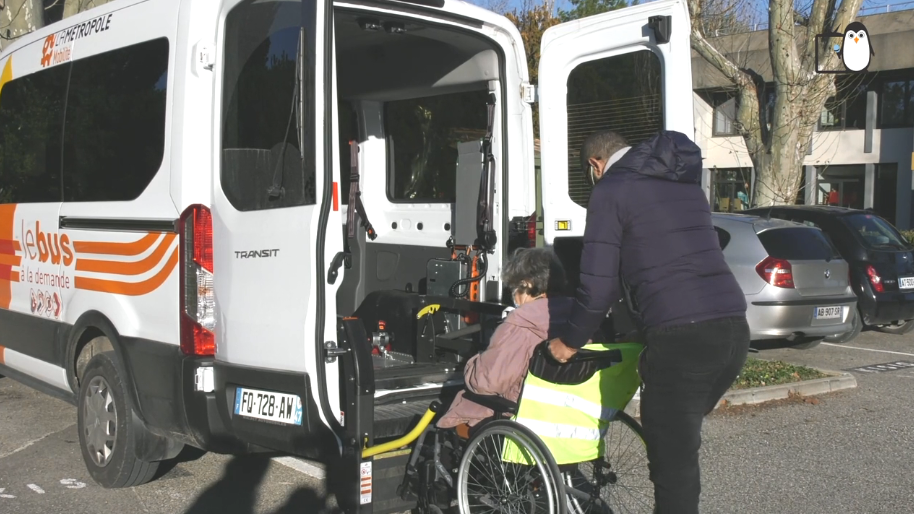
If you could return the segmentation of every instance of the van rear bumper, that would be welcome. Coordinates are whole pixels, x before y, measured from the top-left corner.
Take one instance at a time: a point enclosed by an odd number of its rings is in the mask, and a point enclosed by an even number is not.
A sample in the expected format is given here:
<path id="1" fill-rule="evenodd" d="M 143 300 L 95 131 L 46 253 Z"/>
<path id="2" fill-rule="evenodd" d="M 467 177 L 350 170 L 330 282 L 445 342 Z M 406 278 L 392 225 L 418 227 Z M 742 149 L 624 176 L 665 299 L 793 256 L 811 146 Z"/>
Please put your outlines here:
<path id="1" fill-rule="evenodd" d="M 305 373 L 290 373 L 226 364 L 207 358 L 184 356 L 176 345 L 129 338 L 123 346 L 126 364 L 134 386 L 132 393 L 139 416 L 153 433 L 208 451 L 227 454 L 244 454 L 273 450 L 315 458 L 319 449 L 339 449 L 336 440 L 319 418 L 316 406 L 311 399 L 310 380 Z M 237 386 L 296 394 L 302 398 L 303 413 L 301 426 L 288 427 L 234 417 L 232 410 Z M 195 390 L 196 375 L 199 368 L 212 368 L 214 388 L 209 392 Z"/>

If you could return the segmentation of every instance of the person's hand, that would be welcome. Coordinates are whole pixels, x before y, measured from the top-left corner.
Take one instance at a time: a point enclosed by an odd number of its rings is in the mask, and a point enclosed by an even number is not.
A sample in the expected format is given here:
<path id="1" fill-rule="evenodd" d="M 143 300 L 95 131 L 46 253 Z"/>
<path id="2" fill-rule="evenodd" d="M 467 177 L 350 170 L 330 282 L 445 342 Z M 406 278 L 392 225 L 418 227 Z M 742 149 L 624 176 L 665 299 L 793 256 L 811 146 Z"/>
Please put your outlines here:
<path id="1" fill-rule="evenodd" d="M 561 363 L 565 363 L 576 354 L 577 350 L 566 345 L 563 342 L 559 337 L 550 341 L 548 345 L 548 348 L 552 356 Z"/>

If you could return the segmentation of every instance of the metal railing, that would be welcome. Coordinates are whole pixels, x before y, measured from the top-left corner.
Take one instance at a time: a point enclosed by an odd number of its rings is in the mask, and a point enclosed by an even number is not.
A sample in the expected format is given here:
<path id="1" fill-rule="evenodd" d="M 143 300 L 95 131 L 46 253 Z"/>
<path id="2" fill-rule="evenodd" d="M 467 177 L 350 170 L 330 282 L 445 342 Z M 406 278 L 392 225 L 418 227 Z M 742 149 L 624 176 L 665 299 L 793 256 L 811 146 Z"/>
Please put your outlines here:
<path id="1" fill-rule="evenodd" d="M 914 1 L 903 2 L 880 5 L 873 5 L 861 7 L 858 13 L 858 17 L 863 17 L 872 15 L 903 11 L 914 9 Z M 755 23 L 751 25 L 751 30 L 743 29 L 732 29 L 734 30 L 722 29 L 715 30 L 707 32 L 713 32 L 714 37 L 730 35 L 740 33 L 759 31 L 768 29 L 768 22 L 762 23 Z"/>

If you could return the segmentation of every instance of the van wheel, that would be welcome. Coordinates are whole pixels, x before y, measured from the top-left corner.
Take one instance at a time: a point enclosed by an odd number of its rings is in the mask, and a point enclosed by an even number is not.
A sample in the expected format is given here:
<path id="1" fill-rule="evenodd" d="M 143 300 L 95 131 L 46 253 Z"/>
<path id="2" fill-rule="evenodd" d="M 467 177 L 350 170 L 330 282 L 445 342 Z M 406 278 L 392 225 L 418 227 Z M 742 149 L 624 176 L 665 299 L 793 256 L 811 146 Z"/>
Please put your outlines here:
<path id="1" fill-rule="evenodd" d="M 914 328 L 914 320 L 909 320 L 899 325 L 884 325 L 877 328 L 882 332 L 895 335 L 904 335 L 910 333 Z"/>
<path id="2" fill-rule="evenodd" d="M 862 331 L 863 327 L 862 318 L 859 312 L 855 308 L 853 315 L 852 330 L 846 333 L 835 336 L 826 337 L 825 341 L 836 344 L 842 344 L 847 343 L 857 338 Z"/>
<path id="3" fill-rule="evenodd" d="M 123 378 L 116 365 L 112 351 L 95 355 L 87 366 L 80 384 L 78 408 L 78 429 L 81 451 L 90 474 L 97 483 L 106 488 L 122 488 L 140 485 L 152 480 L 158 468 L 160 462 L 146 462 L 137 458 L 137 441 L 142 439 L 145 428 L 136 416 L 127 398 Z"/>

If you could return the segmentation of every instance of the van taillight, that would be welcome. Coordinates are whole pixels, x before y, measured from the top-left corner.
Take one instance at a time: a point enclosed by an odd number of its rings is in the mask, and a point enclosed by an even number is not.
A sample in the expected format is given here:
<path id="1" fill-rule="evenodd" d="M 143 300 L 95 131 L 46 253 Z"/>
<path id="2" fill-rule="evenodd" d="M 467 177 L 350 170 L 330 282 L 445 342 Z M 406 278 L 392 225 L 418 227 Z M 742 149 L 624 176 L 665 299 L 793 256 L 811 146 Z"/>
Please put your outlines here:
<path id="1" fill-rule="evenodd" d="M 795 288 L 792 274 L 792 265 L 786 260 L 774 258 L 770 256 L 756 266 L 756 271 L 766 282 L 775 287 L 788 288 Z"/>
<path id="2" fill-rule="evenodd" d="M 884 292 L 884 285 L 881 277 L 872 265 L 866 265 L 866 272 L 869 280 L 875 292 L 880 293 Z"/>
<path id="3" fill-rule="evenodd" d="M 527 247 L 531 248 L 536 246 L 536 232 L 537 216 L 534 212 L 527 220 Z"/>
<path id="4" fill-rule="evenodd" d="M 187 355 L 204 356 L 213 356 L 215 352 L 215 300 L 213 288 L 213 233 L 211 212 L 206 206 L 195 205 L 188 208 L 180 218 L 181 270 L 181 308 L 180 323 L 182 352 Z"/>

